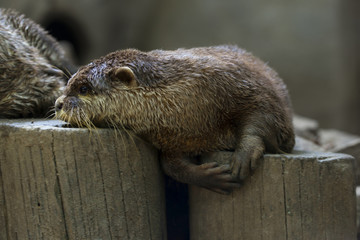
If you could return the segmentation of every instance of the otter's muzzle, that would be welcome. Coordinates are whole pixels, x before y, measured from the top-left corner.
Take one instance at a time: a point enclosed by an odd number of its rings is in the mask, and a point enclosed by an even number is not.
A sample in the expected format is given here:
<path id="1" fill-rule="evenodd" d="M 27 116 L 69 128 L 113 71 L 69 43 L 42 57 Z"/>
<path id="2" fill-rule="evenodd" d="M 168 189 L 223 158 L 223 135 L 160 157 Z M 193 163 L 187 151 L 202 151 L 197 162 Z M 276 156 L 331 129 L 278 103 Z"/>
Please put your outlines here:
<path id="1" fill-rule="evenodd" d="M 62 96 L 58 98 L 55 103 L 55 112 L 57 113 L 62 110 L 64 102 L 64 100 L 65 96 Z"/>
<path id="2" fill-rule="evenodd" d="M 55 112 L 58 113 L 61 111 L 65 111 L 66 112 L 72 109 L 77 108 L 79 103 L 79 99 L 76 97 L 72 96 L 68 96 L 62 95 L 56 100 L 55 105 Z"/>

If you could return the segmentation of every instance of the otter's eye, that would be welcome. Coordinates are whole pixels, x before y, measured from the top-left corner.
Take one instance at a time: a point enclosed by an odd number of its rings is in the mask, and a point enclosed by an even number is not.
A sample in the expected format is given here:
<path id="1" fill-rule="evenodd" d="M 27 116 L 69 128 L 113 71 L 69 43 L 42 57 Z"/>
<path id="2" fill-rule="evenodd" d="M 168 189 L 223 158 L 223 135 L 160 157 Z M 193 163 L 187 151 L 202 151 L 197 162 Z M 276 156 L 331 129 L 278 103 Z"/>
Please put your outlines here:
<path id="1" fill-rule="evenodd" d="M 88 92 L 89 88 L 86 86 L 84 85 L 79 88 L 79 93 L 84 95 L 85 94 Z"/>

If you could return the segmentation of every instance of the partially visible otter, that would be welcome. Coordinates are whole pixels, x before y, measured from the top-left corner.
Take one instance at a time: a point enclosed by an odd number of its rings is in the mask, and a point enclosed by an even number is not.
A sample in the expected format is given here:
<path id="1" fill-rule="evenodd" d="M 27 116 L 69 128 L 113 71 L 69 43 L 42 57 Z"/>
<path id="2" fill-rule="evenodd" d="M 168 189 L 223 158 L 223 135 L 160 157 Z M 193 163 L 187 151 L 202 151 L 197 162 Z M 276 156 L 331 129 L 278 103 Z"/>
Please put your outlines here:
<path id="1" fill-rule="evenodd" d="M 239 185 L 259 163 L 265 151 L 271 153 L 281 153 L 293 151 L 294 139 L 291 104 L 286 87 L 275 71 L 249 53 L 235 46 L 217 46 L 205 48 L 181 49 L 174 51 L 155 50 L 150 52 L 142 52 L 132 49 L 111 53 L 83 67 L 69 80 L 64 93 L 55 103 L 56 117 L 75 125 L 89 127 L 107 125 L 119 126 L 131 129 L 137 134 L 147 139 L 161 150 L 163 170 L 169 175 L 180 182 L 198 185 L 220 193 L 228 193 Z M 200 153 L 234 149 L 232 166 L 220 166 L 216 163 L 209 163 L 198 165 L 193 162 Z"/>
<path id="2" fill-rule="evenodd" d="M 30 117 L 43 116 L 53 104 L 56 98 L 60 96 L 67 80 L 66 73 L 67 69 L 72 68 L 70 62 L 65 58 L 63 50 L 54 38 L 47 34 L 47 32 L 34 22 L 13 10 L 0 8 L 0 118 Z"/>

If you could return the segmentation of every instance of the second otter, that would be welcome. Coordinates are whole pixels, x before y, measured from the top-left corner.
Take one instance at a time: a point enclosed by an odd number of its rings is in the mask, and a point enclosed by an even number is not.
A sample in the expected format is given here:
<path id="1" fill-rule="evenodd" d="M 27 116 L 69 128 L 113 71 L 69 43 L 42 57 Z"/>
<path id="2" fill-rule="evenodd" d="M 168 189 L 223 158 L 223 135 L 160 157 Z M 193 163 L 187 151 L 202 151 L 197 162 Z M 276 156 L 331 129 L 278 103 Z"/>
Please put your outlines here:
<path id="1" fill-rule="evenodd" d="M 56 98 L 60 96 L 67 80 L 66 71 L 73 66 L 65 56 L 65 52 L 57 41 L 51 36 L 39 25 L 14 10 L 0 8 L 0 118 L 36 117 L 45 116 L 47 112 L 51 109 Z"/>
<path id="2" fill-rule="evenodd" d="M 173 51 L 156 50 L 147 52 L 130 49 L 111 53 L 83 67 L 70 79 L 62 96 L 55 103 L 57 118 L 79 126 L 91 127 L 105 124 L 129 128 L 139 135 L 147 139 L 160 149 L 163 169 L 168 175 L 181 182 L 198 185 L 220 193 L 227 193 L 240 185 L 240 181 L 247 177 L 251 170 L 255 169 L 265 152 L 275 153 L 290 152 L 294 145 L 291 105 L 286 87 L 275 71 L 249 53 L 235 46 L 218 46 L 204 48 L 180 49 Z M 224 165 L 220 166 L 216 163 L 195 164 L 193 160 L 203 152 L 235 149 L 231 166 Z"/>

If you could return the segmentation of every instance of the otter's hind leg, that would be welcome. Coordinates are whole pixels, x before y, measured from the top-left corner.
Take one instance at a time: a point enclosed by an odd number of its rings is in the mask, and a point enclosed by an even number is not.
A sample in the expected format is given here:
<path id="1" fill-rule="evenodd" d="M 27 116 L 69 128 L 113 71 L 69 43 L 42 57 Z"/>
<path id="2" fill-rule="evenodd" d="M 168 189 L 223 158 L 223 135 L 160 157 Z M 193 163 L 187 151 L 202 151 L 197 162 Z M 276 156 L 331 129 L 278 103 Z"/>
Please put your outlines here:
<path id="1" fill-rule="evenodd" d="M 263 157 L 265 150 L 265 146 L 264 142 L 262 138 L 256 135 L 244 135 L 240 137 L 238 145 L 235 150 L 233 157 L 231 166 L 232 172 L 233 177 L 239 180 L 243 180 L 250 175 L 250 172 L 256 169 Z"/>
<path id="2" fill-rule="evenodd" d="M 227 194 L 231 192 L 234 188 L 239 188 L 240 184 L 236 178 L 231 174 L 231 169 L 229 165 L 220 165 L 216 162 L 206 163 L 199 165 L 195 164 L 191 161 L 190 157 L 179 154 L 166 153 L 162 153 L 161 161 L 163 168 L 164 172 L 171 177 L 180 182 L 196 185 L 200 186 L 219 193 L 223 194 Z"/>

